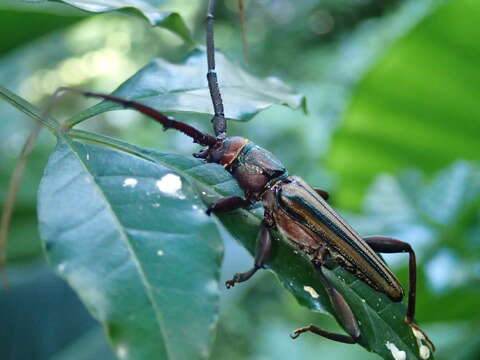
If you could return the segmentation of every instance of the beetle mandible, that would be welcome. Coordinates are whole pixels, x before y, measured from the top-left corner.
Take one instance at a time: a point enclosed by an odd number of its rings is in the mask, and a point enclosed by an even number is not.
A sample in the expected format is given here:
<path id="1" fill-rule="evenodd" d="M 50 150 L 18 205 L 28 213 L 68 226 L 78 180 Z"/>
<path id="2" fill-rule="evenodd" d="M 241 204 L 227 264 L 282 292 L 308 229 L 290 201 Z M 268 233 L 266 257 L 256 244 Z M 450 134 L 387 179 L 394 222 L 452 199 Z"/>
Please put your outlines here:
<path id="1" fill-rule="evenodd" d="M 215 136 L 201 131 L 186 123 L 173 119 L 150 107 L 137 102 L 106 94 L 61 87 L 60 91 L 74 91 L 89 97 L 102 98 L 136 110 L 160 123 L 165 130 L 172 128 L 185 134 L 206 149 L 192 155 L 208 162 L 221 164 L 234 177 L 245 194 L 244 198 L 236 196 L 224 198 L 209 207 L 206 213 L 221 213 L 249 207 L 260 200 L 263 204 L 264 214 L 257 240 L 257 248 L 253 267 L 245 272 L 235 274 L 232 279 L 226 282 L 226 287 L 231 288 L 237 283 L 246 281 L 262 268 L 269 256 L 272 244 L 271 229 L 277 229 L 285 240 L 302 256 L 306 257 L 318 271 L 320 279 L 326 290 L 333 308 L 342 320 L 347 335 L 329 332 L 314 325 L 298 328 L 291 336 L 295 338 L 305 332 L 312 332 L 332 340 L 347 343 L 357 343 L 361 337 L 358 321 L 346 301 L 324 274 L 326 258 L 332 258 L 341 266 L 375 290 L 384 293 L 394 302 L 402 301 L 404 290 L 396 277 L 376 253 L 409 253 L 409 280 L 408 303 L 405 321 L 415 328 L 416 272 L 415 253 L 409 244 L 396 239 L 380 236 L 361 237 L 327 202 L 329 195 L 325 190 L 314 189 L 299 177 L 290 175 L 280 161 L 270 152 L 242 137 L 226 135 L 227 127 L 222 99 L 215 69 L 214 42 L 214 0 L 209 0 L 207 15 L 207 60 L 208 66 L 207 79 L 214 110 L 212 121 Z"/>

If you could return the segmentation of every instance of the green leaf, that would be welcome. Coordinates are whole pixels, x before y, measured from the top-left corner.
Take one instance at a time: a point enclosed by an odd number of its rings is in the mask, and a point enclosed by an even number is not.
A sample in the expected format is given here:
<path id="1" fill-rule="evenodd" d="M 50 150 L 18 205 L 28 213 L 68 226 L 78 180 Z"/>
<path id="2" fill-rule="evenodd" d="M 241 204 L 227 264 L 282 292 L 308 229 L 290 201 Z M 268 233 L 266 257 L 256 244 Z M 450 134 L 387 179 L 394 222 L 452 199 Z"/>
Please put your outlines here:
<path id="1" fill-rule="evenodd" d="M 198 115 L 212 115 L 213 111 L 206 76 L 207 67 L 205 50 L 197 49 L 182 64 L 169 63 L 162 59 L 155 59 L 120 86 L 113 94 L 124 98 L 137 100 L 162 112 L 175 113 L 192 113 Z M 287 86 L 276 78 L 259 79 L 245 72 L 237 64 L 230 62 L 223 54 L 216 52 L 216 67 L 219 78 L 219 83 L 225 107 L 225 114 L 228 119 L 249 120 L 259 112 L 275 104 L 287 105 L 293 108 L 301 107 L 306 111 L 306 104 L 304 96 L 295 93 Z M 115 104 L 104 101 L 74 116 L 67 121 L 67 126 L 71 127 L 80 122 L 103 112 L 123 108 Z"/>
<path id="2" fill-rule="evenodd" d="M 59 11 L 59 7 L 66 8 L 62 5 L 49 3 L 49 6 L 34 6 L 18 1 L 2 0 L 0 7 L 0 21 L 2 32 L 10 35 L 3 39 L 0 45 L 0 55 L 4 55 L 8 52 L 20 47 L 50 33 L 67 27 L 83 19 L 86 14 L 79 10 Z"/>
<path id="3" fill-rule="evenodd" d="M 94 326 L 72 342 L 54 354 L 50 359 L 53 360 L 93 360 L 97 359 L 108 360 L 112 360 L 116 358 L 107 344 L 103 335 L 103 329 L 99 326 Z"/>
<path id="4" fill-rule="evenodd" d="M 173 173 L 170 168 L 141 157 L 89 142 L 81 142 L 60 134 L 57 147 L 51 156 L 39 189 L 38 207 L 40 231 L 49 261 L 59 274 L 69 282 L 96 319 L 102 323 L 118 356 L 124 359 L 197 359 L 208 357 L 218 315 L 218 282 L 222 248 L 219 235 L 212 219 L 205 214 L 205 209 L 186 179 Z"/>
<path id="5" fill-rule="evenodd" d="M 180 36 L 186 42 L 193 44 L 193 42 L 190 31 L 179 14 L 175 12 L 168 12 L 160 11 L 157 9 L 159 5 L 166 1 L 150 0 L 43 0 L 46 1 L 50 1 L 61 2 L 86 11 L 94 13 L 102 13 L 117 10 L 132 11 L 141 15 L 147 19 L 151 24 L 153 26 L 157 26 L 165 28 Z"/>
<path id="6" fill-rule="evenodd" d="M 39 109 L 34 106 L 19 96 L 15 94 L 6 88 L 0 86 L 0 97 L 6 101 L 32 119 L 36 121 L 41 123 L 51 131 L 59 130 L 59 125 L 57 121 L 50 117 L 47 117 L 42 114 Z"/>
<path id="7" fill-rule="evenodd" d="M 399 350 L 405 351 L 408 359 L 419 359 L 417 342 L 410 328 L 404 321 L 406 307 L 404 303 L 393 303 L 384 295 L 377 292 L 342 269 L 337 267 L 332 271 L 328 271 L 328 276 L 350 305 L 358 320 L 362 333 L 361 345 L 387 359 L 393 359 L 391 352 L 386 346 L 387 343 L 395 344 Z M 236 181 L 220 165 L 204 163 L 198 159 L 170 154 L 166 154 L 129 145 L 113 139 L 80 131 L 72 131 L 70 135 L 82 141 L 91 141 L 154 161 L 162 167 L 166 167 L 185 178 L 196 187 L 204 202 L 210 204 L 225 196 L 242 195 Z M 296 298 L 301 304 L 315 311 L 331 310 L 330 303 L 314 269 L 309 262 L 298 255 L 287 245 L 283 242 L 278 234 L 274 234 L 276 240 L 272 257 L 266 266 L 275 273 L 281 282 Z M 255 241 L 262 215 L 261 208 L 251 211 L 241 210 L 218 217 L 228 231 L 253 254 L 255 246 Z M 312 297 L 308 287 L 314 288 L 320 297 Z M 247 269 L 237 269 L 242 271 Z"/>
<path id="8" fill-rule="evenodd" d="M 328 167 L 339 176 L 338 204 L 342 207 L 358 208 L 364 192 L 375 176 L 381 172 L 395 173 L 407 167 L 418 168 L 430 175 L 458 159 L 480 159 L 478 137 L 480 133 L 480 117 L 477 111 L 480 73 L 480 47 L 477 32 L 480 3 L 468 0 L 447 1 L 425 18 L 404 37 L 393 46 L 362 80 L 353 96 L 342 125 L 334 137 L 328 158 Z"/>

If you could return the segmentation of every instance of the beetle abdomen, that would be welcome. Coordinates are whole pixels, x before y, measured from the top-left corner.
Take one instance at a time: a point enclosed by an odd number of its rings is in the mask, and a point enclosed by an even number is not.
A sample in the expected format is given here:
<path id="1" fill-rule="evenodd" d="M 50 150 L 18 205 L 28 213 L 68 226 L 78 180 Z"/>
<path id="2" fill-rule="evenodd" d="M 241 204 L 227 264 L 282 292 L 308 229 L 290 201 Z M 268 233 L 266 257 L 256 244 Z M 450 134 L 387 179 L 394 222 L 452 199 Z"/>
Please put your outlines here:
<path id="1" fill-rule="evenodd" d="M 317 235 L 317 241 L 324 243 L 329 251 L 340 265 L 376 290 L 384 293 L 394 301 L 400 301 L 403 297 L 403 289 L 395 276 L 380 258 L 360 236 L 304 181 L 298 177 L 291 176 L 279 186 L 276 195 L 279 208 L 287 214 L 292 220 L 301 224 Z M 301 238 L 296 241 L 301 242 Z"/>

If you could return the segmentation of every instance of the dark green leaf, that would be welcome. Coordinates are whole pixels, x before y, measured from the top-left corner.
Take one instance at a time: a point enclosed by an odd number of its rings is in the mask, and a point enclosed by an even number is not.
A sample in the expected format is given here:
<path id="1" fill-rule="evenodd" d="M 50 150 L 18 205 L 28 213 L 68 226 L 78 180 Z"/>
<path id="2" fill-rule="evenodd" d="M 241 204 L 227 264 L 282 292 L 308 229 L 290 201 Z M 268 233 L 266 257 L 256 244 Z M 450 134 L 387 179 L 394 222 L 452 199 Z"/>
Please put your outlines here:
<path id="1" fill-rule="evenodd" d="M 50 358 L 50 360 L 95 360 L 99 359 L 106 360 L 114 360 L 116 358 L 103 335 L 103 329 L 97 325 L 83 334 L 74 341 L 63 348 Z"/>
<path id="2" fill-rule="evenodd" d="M 340 181 L 337 201 L 343 207 L 358 207 L 364 191 L 378 172 L 397 172 L 406 167 L 419 168 L 430 174 L 447 166 L 457 159 L 480 159 L 480 149 L 478 142 L 480 126 L 477 94 L 479 90 L 480 69 L 478 65 L 480 58 L 480 45 L 477 34 L 480 3 L 468 0 L 460 0 L 446 3 L 424 19 L 409 33 L 387 52 L 383 58 L 363 79 L 355 92 L 343 123 L 333 140 L 328 159 L 329 167 L 337 174 Z"/>
<path id="3" fill-rule="evenodd" d="M 76 294 L 64 281 L 53 274 L 50 268 L 42 261 L 23 266 L 10 266 L 2 276 L 8 277 L 8 290 L 0 291 L 0 317 L 2 321 L 2 327 L 0 331 L 0 359 L 5 360 L 35 359 L 40 360 L 51 359 L 58 350 L 67 346 L 91 328 L 97 325 L 88 313 Z M 97 359 L 107 360 L 112 358 L 104 357 L 97 345 L 97 357 L 91 359 Z M 88 360 L 77 356 L 69 359 L 82 360 Z M 97 344 L 102 342 L 102 337 L 97 339 Z M 106 344 L 104 338 L 102 343 Z M 89 350 L 93 350 L 91 345 Z"/>
<path id="4" fill-rule="evenodd" d="M 167 29 L 175 33 L 188 43 L 193 43 L 190 31 L 179 14 L 174 12 L 163 12 L 158 10 L 157 7 L 165 1 L 151 0 L 46 0 L 51 1 L 62 2 L 86 11 L 94 13 L 101 13 L 116 10 L 122 10 L 133 11 L 142 15 L 154 26 L 159 26 Z"/>
<path id="5" fill-rule="evenodd" d="M 66 8 L 58 4 L 49 4 L 49 7 L 22 3 L 17 1 L 3 0 L 0 4 L 0 21 L 2 32 L 10 35 L 4 37 L 0 45 L 0 53 L 2 56 L 7 52 L 33 41 L 52 32 L 69 26 L 83 19 L 85 14 L 81 10 L 69 11 L 59 11 L 59 7 Z"/>
<path id="6" fill-rule="evenodd" d="M 38 205 L 40 231 L 49 261 L 59 274 L 69 282 L 95 317 L 102 323 L 119 357 L 126 359 L 198 359 L 208 357 L 217 319 L 218 305 L 218 280 L 222 249 L 220 239 L 212 218 L 208 217 L 202 204 L 185 178 L 173 173 L 170 168 L 138 156 L 60 135 L 57 146 L 50 159 L 40 186 Z"/>
<path id="7" fill-rule="evenodd" d="M 387 343 L 395 344 L 400 351 L 405 351 L 408 359 L 419 359 L 416 339 L 408 325 L 403 320 L 407 309 L 403 303 L 393 303 L 385 296 L 375 291 L 342 269 L 337 267 L 334 271 L 328 271 L 328 276 L 338 289 L 345 297 L 359 320 L 362 333 L 361 345 L 387 359 L 393 359 L 391 352 L 387 347 Z M 195 185 L 204 202 L 210 204 L 224 196 L 242 194 L 235 180 L 220 165 L 203 163 L 197 159 L 170 154 L 165 154 L 132 146 L 113 139 L 79 131 L 72 131 L 71 135 L 84 141 L 92 141 L 154 161 L 162 167 L 166 167 L 185 178 Z M 267 267 L 275 272 L 281 282 L 297 299 L 303 305 L 318 311 L 325 309 L 331 311 L 328 299 L 315 271 L 309 262 L 296 254 L 276 235 L 275 251 Z M 255 242 L 262 214 L 261 208 L 251 212 L 242 210 L 219 217 L 225 227 L 253 254 L 255 246 Z M 320 297 L 312 297 L 308 287 L 314 288 Z"/>
<path id="8" fill-rule="evenodd" d="M 113 94 L 130 99 L 135 99 L 160 111 L 172 113 L 191 113 L 199 115 L 212 115 L 213 110 L 206 78 L 206 53 L 202 50 L 196 50 L 181 64 L 175 64 L 169 63 L 162 59 L 155 59 L 120 86 Z M 274 104 L 281 104 L 296 108 L 301 107 L 306 110 L 305 98 L 301 95 L 295 93 L 287 86 L 276 78 L 259 79 L 240 69 L 237 64 L 230 62 L 223 54 L 216 52 L 216 66 L 222 95 L 225 105 L 225 114 L 228 119 L 248 120 L 258 113 Z M 107 102 L 103 102 L 76 115 L 67 121 L 68 126 L 72 126 L 93 116 L 109 110 L 119 109 L 123 107 Z"/>

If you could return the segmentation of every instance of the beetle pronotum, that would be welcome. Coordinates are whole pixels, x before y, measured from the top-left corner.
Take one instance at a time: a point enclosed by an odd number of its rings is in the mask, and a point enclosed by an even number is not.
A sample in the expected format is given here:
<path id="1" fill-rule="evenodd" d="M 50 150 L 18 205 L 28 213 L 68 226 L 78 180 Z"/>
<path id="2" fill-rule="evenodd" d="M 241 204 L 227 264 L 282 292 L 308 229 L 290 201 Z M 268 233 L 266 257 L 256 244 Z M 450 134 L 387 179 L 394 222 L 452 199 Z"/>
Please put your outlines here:
<path id="1" fill-rule="evenodd" d="M 253 267 L 248 271 L 236 274 L 226 282 L 227 289 L 249 279 L 264 265 L 270 253 L 272 242 L 271 229 L 278 229 L 284 240 L 295 249 L 298 254 L 307 258 L 318 271 L 318 275 L 327 292 L 333 308 L 339 316 L 348 335 L 333 333 L 312 325 L 300 328 L 294 331 L 292 339 L 305 332 L 312 332 L 332 340 L 347 343 L 357 343 L 362 336 L 355 316 L 346 301 L 324 274 L 325 260 L 330 257 L 345 269 L 377 291 L 385 294 L 394 302 L 402 301 L 404 290 L 396 277 L 376 253 L 409 253 L 409 281 L 408 304 L 405 321 L 414 328 L 416 291 L 416 261 L 414 252 L 408 243 L 396 239 L 380 236 L 362 237 L 348 225 L 328 203 L 328 193 L 320 189 L 314 189 L 299 177 L 290 175 L 280 161 L 268 151 L 242 137 L 226 135 L 227 127 L 223 104 L 215 70 L 214 37 L 214 0 L 209 0 L 207 14 L 207 59 L 208 67 L 207 78 L 214 111 L 212 121 L 215 137 L 188 124 L 173 119 L 150 107 L 137 102 L 105 94 L 69 88 L 58 89 L 78 92 L 88 97 L 102 98 L 136 110 L 159 122 L 165 130 L 172 128 L 192 138 L 194 142 L 207 148 L 193 155 L 208 162 L 221 164 L 236 180 L 245 193 L 245 197 L 232 196 L 220 200 L 209 207 L 207 213 L 221 213 L 249 207 L 260 200 L 264 205 L 264 217 L 257 237 L 257 248 Z"/>

